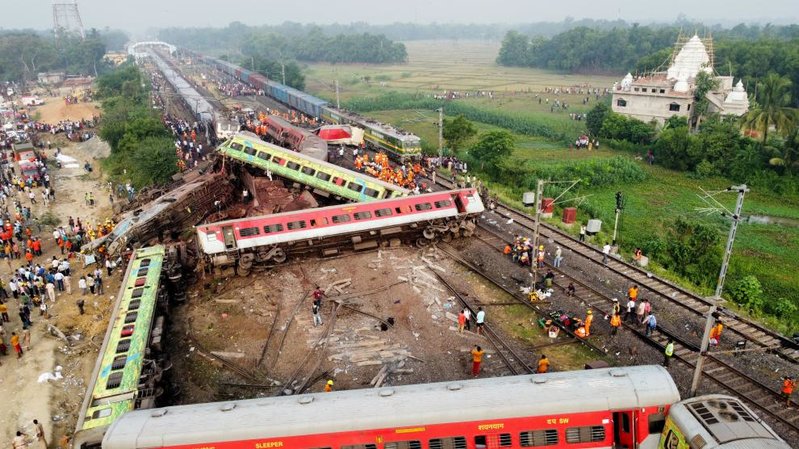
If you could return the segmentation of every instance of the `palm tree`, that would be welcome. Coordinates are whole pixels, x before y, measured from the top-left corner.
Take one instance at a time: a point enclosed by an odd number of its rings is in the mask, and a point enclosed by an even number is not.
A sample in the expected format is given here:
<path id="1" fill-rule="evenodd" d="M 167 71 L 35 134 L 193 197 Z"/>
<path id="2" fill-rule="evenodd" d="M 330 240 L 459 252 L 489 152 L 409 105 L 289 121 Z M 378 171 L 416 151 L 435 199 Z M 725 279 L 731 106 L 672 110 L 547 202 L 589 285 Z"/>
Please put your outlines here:
<path id="1" fill-rule="evenodd" d="M 791 80 L 770 72 L 757 86 L 757 105 L 744 116 L 743 124 L 745 128 L 755 129 L 761 132 L 763 145 L 766 144 L 769 128 L 773 125 L 778 132 L 785 133 L 794 127 L 797 120 L 796 111 L 786 105 L 790 103 L 791 96 L 790 92 Z"/>

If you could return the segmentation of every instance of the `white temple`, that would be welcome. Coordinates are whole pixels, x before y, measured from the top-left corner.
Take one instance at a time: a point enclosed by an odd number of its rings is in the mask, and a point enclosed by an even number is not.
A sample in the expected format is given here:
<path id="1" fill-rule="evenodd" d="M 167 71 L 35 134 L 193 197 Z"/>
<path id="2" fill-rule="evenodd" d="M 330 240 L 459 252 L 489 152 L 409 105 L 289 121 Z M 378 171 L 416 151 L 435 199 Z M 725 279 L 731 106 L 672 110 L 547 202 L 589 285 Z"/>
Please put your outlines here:
<path id="1" fill-rule="evenodd" d="M 667 70 L 652 73 L 645 76 L 635 77 L 629 73 L 619 83 L 615 83 L 612 110 L 647 122 L 654 120 L 661 124 L 670 117 L 676 115 L 691 119 L 691 108 L 693 107 L 696 76 L 701 72 L 714 75 L 712 53 L 707 47 L 712 46 L 712 41 L 703 41 L 696 34 L 682 45 L 673 57 Z M 729 76 L 715 76 L 720 86 L 714 91 L 708 93 L 706 97 L 709 101 L 708 112 L 740 116 L 748 111 L 748 98 L 741 80 L 733 87 L 733 78 Z"/>

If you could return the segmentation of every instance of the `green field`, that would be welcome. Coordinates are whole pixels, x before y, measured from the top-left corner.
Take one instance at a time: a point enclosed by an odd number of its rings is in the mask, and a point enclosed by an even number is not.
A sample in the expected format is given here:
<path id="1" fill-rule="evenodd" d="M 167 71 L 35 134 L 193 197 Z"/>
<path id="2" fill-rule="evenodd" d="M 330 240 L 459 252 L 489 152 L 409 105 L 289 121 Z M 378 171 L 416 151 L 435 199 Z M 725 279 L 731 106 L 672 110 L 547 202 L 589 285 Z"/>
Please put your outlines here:
<path id="1" fill-rule="evenodd" d="M 567 135 L 577 136 L 585 131 L 584 122 L 571 120 L 568 114 L 588 111 L 597 102 L 592 95 L 587 105 L 582 104 L 583 95 L 556 95 L 542 92 L 547 87 L 585 86 L 610 87 L 619 77 L 565 75 L 532 69 L 498 67 L 493 62 L 500 45 L 492 43 L 462 42 L 412 42 L 407 44 L 409 62 L 404 65 L 384 66 L 360 65 L 311 65 L 307 71 L 307 86 L 309 91 L 330 100 L 334 99 L 333 80 L 339 79 L 342 100 L 363 96 L 376 96 L 389 91 L 431 94 L 448 90 L 459 91 L 493 90 L 495 98 L 475 97 L 458 100 L 486 110 L 496 111 L 546 125 Z M 582 191 L 589 209 L 596 211 L 599 217 L 588 217 L 584 211 L 579 213 L 578 219 L 602 218 L 605 227 L 599 238 L 607 238 L 612 229 L 615 191 L 624 191 L 626 201 L 620 235 L 620 243 L 644 241 L 653 235 L 662 235 L 669 222 L 679 216 L 709 222 L 718 228 L 722 241 L 726 238 L 729 221 L 701 210 L 706 205 L 699 199 L 700 189 L 719 190 L 734 184 L 726 179 L 696 179 L 685 174 L 638 162 L 648 175 L 645 181 L 629 185 L 625 183 Z M 727 282 L 733 282 L 736 275 L 753 274 L 762 282 L 767 300 L 784 296 L 799 305 L 799 263 L 794 256 L 799 246 L 799 227 L 743 223 L 740 227 L 734 249 L 732 273 Z M 514 155 L 542 165 L 618 156 L 633 157 L 628 153 L 613 151 L 605 146 L 599 151 L 578 151 L 569 149 L 567 145 L 540 137 L 516 134 L 517 144 Z M 437 148 L 437 112 L 430 110 L 400 110 L 394 109 L 367 113 L 372 117 L 404 128 L 420 136 L 428 148 Z M 799 198 L 782 196 L 762 191 L 754 191 L 746 196 L 744 215 L 765 215 L 799 220 Z M 508 200 L 519 204 L 522 190 L 509 181 L 503 185 L 491 186 Z M 551 112 L 545 98 L 563 100 L 571 105 L 569 111 Z M 778 326 L 784 331 L 799 330 L 799 315 L 790 320 L 783 317 Z M 725 194 L 719 197 L 730 210 L 734 208 L 735 194 Z M 491 125 L 474 123 L 480 132 L 499 129 Z M 653 271 L 681 281 L 653 265 Z M 699 288 L 701 294 L 710 294 L 712 287 Z"/>

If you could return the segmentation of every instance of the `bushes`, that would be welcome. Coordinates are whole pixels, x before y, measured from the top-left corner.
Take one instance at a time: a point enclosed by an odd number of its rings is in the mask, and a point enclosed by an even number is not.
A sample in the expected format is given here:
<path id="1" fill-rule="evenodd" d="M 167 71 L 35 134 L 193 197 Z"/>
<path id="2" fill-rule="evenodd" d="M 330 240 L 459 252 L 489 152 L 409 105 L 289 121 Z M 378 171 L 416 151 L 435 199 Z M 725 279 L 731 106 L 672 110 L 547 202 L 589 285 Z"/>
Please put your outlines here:
<path id="1" fill-rule="evenodd" d="M 636 144 L 649 144 L 653 139 L 655 134 L 655 130 L 653 126 L 636 119 L 627 117 L 616 113 L 608 112 L 605 116 L 598 134 L 604 138 L 623 140 Z"/>
<path id="2" fill-rule="evenodd" d="M 647 178 L 647 174 L 638 164 L 626 157 L 617 156 L 609 159 L 601 159 L 545 164 L 526 162 L 511 158 L 504 161 L 499 165 L 497 179 L 503 179 L 507 180 L 516 179 L 520 185 L 529 188 L 534 188 L 538 179 L 559 180 L 580 179 L 580 185 L 588 187 L 599 187 L 620 184 L 627 184 L 640 182 Z M 473 167 L 478 166 L 473 163 Z"/>

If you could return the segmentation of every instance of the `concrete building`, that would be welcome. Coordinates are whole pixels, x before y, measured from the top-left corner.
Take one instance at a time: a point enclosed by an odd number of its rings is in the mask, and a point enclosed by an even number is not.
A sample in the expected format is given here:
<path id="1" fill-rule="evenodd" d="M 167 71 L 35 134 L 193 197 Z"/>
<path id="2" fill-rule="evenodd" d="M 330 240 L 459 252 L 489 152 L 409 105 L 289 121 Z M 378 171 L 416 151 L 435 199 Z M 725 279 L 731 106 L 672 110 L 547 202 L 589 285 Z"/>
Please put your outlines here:
<path id="1" fill-rule="evenodd" d="M 37 74 L 37 78 L 39 83 L 45 85 L 51 85 L 58 84 L 64 81 L 65 77 L 65 72 L 42 72 Z"/>
<path id="2" fill-rule="evenodd" d="M 629 73 L 618 83 L 614 83 L 612 105 L 613 111 L 647 122 L 655 121 L 661 125 L 669 118 L 676 115 L 690 119 L 694 105 L 695 80 L 700 71 L 714 76 L 712 51 L 712 44 L 710 40 L 704 41 L 695 35 L 683 43 L 678 42 L 669 67 L 664 71 L 656 71 L 643 76 L 634 77 Z M 706 95 L 708 102 L 708 112 L 740 116 L 748 111 L 748 99 L 741 80 L 733 88 L 733 76 L 715 76 L 719 83 L 719 87 Z"/>

